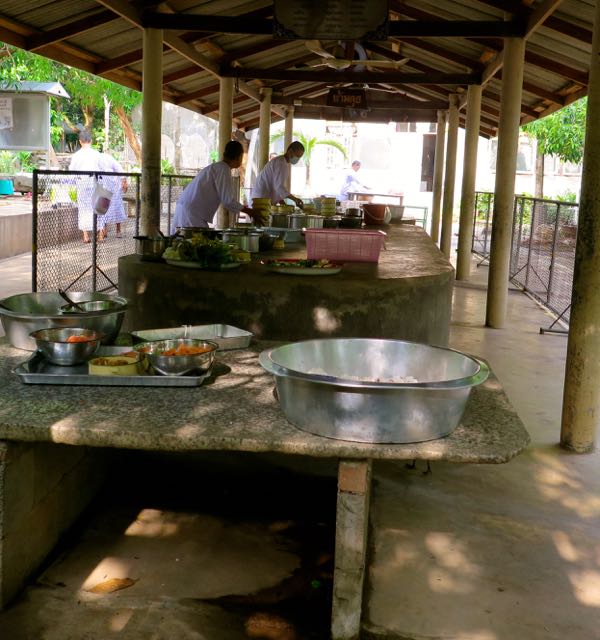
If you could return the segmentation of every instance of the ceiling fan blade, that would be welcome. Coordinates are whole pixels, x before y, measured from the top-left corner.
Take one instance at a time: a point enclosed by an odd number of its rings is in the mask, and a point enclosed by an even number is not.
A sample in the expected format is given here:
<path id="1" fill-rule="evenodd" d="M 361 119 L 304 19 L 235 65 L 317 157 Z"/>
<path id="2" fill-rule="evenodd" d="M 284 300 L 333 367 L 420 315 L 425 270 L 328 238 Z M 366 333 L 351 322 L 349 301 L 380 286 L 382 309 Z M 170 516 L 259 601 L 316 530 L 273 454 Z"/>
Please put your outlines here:
<path id="1" fill-rule="evenodd" d="M 393 68 L 399 68 L 411 60 L 408 58 L 404 58 L 398 61 L 390 60 L 375 60 L 371 59 L 363 60 L 356 60 L 352 61 L 352 64 L 359 65 L 363 65 L 369 67 L 377 67 L 384 68 L 382 67 Z"/>
<path id="2" fill-rule="evenodd" d="M 353 63 L 354 61 L 335 58 L 325 59 L 325 64 L 331 68 L 338 70 L 344 70 L 349 68 Z"/>
<path id="3" fill-rule="evenodd" d="M 310 51 L 320 56 L 325 58 L 332 59 L 336 57 L 324 49 L 320 41 L 318 40 L 306 40 L 305 45 Z"/>

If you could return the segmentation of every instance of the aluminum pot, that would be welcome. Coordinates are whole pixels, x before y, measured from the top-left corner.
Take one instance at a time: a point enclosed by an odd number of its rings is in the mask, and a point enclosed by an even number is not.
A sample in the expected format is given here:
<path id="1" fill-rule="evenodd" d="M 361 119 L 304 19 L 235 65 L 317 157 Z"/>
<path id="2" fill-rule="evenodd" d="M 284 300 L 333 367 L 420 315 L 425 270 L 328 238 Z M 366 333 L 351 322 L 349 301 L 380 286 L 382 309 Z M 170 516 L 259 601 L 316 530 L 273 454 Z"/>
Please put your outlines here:
<path id="1" fill-rule="evenodd" d="M 34 331 L 47 328 L 75 327 L 95 330 L 104 334 L 101 344 L 112 344 L 120 330 L 127 307 L 127 300 L 122 297 L 96 292 L 69 292 L 69 297 L 76 302 L 95 300 L 111 300 L 119 303 L 119 308 L 81 313 L 62 313 L 61 308 L 64 304 L 64 299 L 56 292 L 39 292 L 14 295 L 0 300 L 0 318 L 8 340 L 14 347 L 30 351 L 36 351 L 36 342 L 30 335 Z"/>
<path id="2" fill-rule="evenodd" d="M 335 338 L 292 343 L 262 352 L 259 358 L 261 365 L 275 377 L 280 405 L 289 421 L 303 430 L 330 438 L 369 443 L 413 443 L 440 438 L 450 433 L 457 427 L 464 412 L 471 389 L 486 380 L 489 370 L 486 364 L 470 356 L 450 349 L 399 340 L 348 338 Z"/>
<path id="3" fill-rule="evenodd" d="M 222 232 L 223 242 L 233 244 L 243 250 L 251 253 L 255 253 L 259 251 L 259 242 L 262 232 L 258 231 L 241 229 L 227 229 Z"/>
<path id="4" fill-rule="evenodd" d="M 288 215 L 284 213 L 271 213 L 269 226 L 276 227 L 288 227 Z"/>
<path id="5" fill-rule="evenodd" d="M 136 249 L 136 253 L 140 256 L 142 261 L 162 261 L 162 255 L 167 247 L 170 243 L 169 239 L 160 236 L 156 237 L 140 236 L 134 236 Z"/>
<path id="6" fill-rule="evenodd" d="M 305 228 L 323 228 L 324 216 L 318 215 L 305 215 Z"/>
<path id="7" fill-rule="evenodd" d="M 292 214 L 287 217 L 287 227 L 293 229 L 301 229 L 306 227 L 306 214 Z"/>

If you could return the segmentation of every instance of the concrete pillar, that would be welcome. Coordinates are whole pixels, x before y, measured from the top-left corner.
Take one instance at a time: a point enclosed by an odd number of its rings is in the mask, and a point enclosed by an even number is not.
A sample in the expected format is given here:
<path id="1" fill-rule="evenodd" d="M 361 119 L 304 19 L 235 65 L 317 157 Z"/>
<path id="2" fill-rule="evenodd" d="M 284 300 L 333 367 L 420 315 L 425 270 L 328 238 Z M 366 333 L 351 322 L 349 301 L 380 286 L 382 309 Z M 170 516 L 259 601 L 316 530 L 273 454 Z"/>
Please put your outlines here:
<path id="1" fill-rule="evenodd" d="M 369 516 L 372 465 L 371 460 L 339 460 L 336 523 L 335 558 L 331 636 L 332 640 L 355 640 L 359 639 L 362 608 L 363 585 L 366 568 L 366 556 Z"/>
<path id="2" fill-rule="evenodd" d="M 162 83 L 163 31 L 159 29 L 143 29 L 143 67 L 142 138 L 141 196 L 141 234 L 152 236 L 156 234 L 160 224 L 161 136 L 162 104 Z"/>
<path id="3" fill-rule="evenodd" d="M 561 431 L 561 446 L 579 452 L 592 451 L 600 417 L 600 333 L 597 328 L 600 317 L 600 3 L 596 3 L 588 93 L 587 120 L 574 273 L 571 310 L 570 314 Z"/>
<path id="4" fill-rule="evenodd" d="M 456 172 L 456 158 L 459 120 L 458 107 L 458 97 L 455 93 L 449 96 L 450 106 L 448 112 L 448 139 L 446 153 L 446 160 L 443 197 L 442 206 L 442 222 L 440 247 L 445 256 L 449 259 L 451 251 L 452 231 L 452 223 L 454 203 L 454 196 Z"/>
<path id="5" fill-rule="evenodd" d="M 471 85 L 468 87 L 467 102 L 466 129 L 464 151 L 464 162 L 461 193 L 458 249 L 456 269 L 456 280 L 469 280 L 470 276 L 471 255 L 475 198 L 475 189 L 481 106 L 482 85 Z"/>
<path id="6" fill-rule="evenodd" d="M 261 90 L 262 98 L 260 105 L 259 126 L 259 141 L 258 167 L 259 171 L 263 168 L 268 161 L 270 138 L 271 104 L 271 99 L 272 89 L 269 87 L 265 87 Z"/>
<path id="7" fill-rule="evenodd" d="M 524 61 L 525 40 L 521 38 L 506 38 L 504 48 L 504 64 L 502 76 L 502 86 L 496 169 L 495 191 L 491 241 L 486 314 L 486 325 L 495 328 L 503 328 L 505 324 L 508 295 L 508 287 L 514 203 L 514 191 L 518 146 Z"/>
<path id="8" fill-rule="evenodd" d="M 443 186 L 443 176 L 446 128 L 446 113 L 440 110 L 437 114 L 436 145 L 435 147 L 434 170 L 433 183 L 432 206 L 431 231 L 431 237 L 435 244 L 439 242 L 440 223 L 441 213 L 441 205 Z"/>
<path id="9" fill-rule="evenodd" d="M 226 145 L 232 138 L 233 108 L 233 78 L 220 78 L 219 103 L 219 126 L 218 130 L 219 142 L 219 160 L 222 159 L 223 153 Z M 223 206 L 219 206 L 216 223 L 217 228 L 222 229 L 230 226 L 229 213 L 225 210 Z"/>

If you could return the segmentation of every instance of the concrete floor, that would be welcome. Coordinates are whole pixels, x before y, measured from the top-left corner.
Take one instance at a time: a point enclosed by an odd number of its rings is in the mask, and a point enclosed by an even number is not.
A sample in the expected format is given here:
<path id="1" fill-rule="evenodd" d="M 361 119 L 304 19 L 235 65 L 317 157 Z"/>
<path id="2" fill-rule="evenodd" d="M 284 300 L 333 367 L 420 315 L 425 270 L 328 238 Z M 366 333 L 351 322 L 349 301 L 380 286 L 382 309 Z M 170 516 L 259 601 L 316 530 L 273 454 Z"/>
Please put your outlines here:
<path id="1" fill-rule="evenodd" d="M 478 267 L 469 286 L 455 286 L 451 346 L 487 358 L 533 438 L 529 449 L 511 462 L 499 466 L 434 463 L 428 475 L 422 462 L 413 470 L 400 463 L 376 463 L 372 513 L 371 556 L 364 637 L 412 640 L 590 640 L 600 639 L 600 454 L 575 455 L 558 448 L 566 336 L 539 334 L 553 319 L 525 294 L 510 292 L 507 329 L 484 328 L 486 267 Z M 9 640 L 164 639 L 235 640 L 245 638 L 292 640 L 327 637 L 325 629 L 331 573 L 331 517 L 335 486 L 330 464 L 313 465 L 307 480 L 292 471 L 307 469 L 305 460 L 249 456 L 164 460 L 119 455 L 113 462 L 110 488 L 18 601 L 0 616 L 0 638 Z M 127 587 L 111 593 L 94 593 L 87 590 L 100 583 L 104 588 Z"/>

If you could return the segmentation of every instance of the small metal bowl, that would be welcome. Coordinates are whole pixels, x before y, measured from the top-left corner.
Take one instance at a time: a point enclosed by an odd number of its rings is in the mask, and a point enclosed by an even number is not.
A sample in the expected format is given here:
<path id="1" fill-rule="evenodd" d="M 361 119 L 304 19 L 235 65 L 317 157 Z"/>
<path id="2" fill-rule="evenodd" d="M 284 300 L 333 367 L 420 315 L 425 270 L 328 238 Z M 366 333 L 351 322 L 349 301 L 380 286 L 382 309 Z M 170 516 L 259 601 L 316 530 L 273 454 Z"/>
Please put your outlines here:
<path id="1" fill-rule="evenodd" d="M 142 354 L 145 361 L 157 374 L 179 376 L 194 372 L 200 375 L 208 373 L 213 365 L 215 354 L 218 348 L 218 344 L 208 340 L 188 338 L 180 338 L 146 342 L 132 348 Z M 164 355 L 165 351 L 181 349 L 185 347 L 198 347 L 206 350 L 200 353 L 187 355 Z"/>
<path id="2" fill-rule="evenodd" d="M 29 335 L 34 339 L 38 349 L 50 363 L 62 366 L 73 366 L 89 360 L 98 351 L 103 334 L 94 330 L 81 328 L 51 328 L 34 331 Z M 69 342 L 68 339 L 74 336 L 87 338 L 86 341 Z"/>

